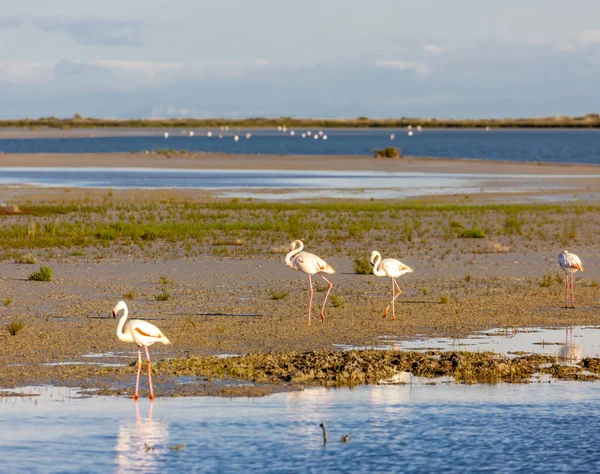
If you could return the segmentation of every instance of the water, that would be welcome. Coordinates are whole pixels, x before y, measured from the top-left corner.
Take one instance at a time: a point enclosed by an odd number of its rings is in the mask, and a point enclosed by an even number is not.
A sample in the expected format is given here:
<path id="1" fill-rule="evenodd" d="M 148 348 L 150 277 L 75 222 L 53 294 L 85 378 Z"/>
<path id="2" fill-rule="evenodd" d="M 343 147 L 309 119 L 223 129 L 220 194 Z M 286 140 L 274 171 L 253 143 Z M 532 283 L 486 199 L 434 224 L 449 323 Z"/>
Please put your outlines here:
<path id="1" fill-rule="evenodd" d="M 562 328 L 498 328 L 480 332 L 461 338 L 442 337 L 438 338 L 423 337 L 401 340 L 397 340 L 390 336 L 381 336 L 381 344 L 371 347 L 362 347 L 343 345 L 337 345 L 344 350 L 369 348 L 384 350 L 427 351 L 433 350 L 446 351 L 493 352 L 504 355 L 523 354 L 537 354 L 562 357 L 574 362 L 579 361 L 583 358 L 600 357 L 600 326 L 576 326 L 568 329 Z"/>
<path id="2" fill-rule="evenodd" d="M 434 173 L 355 171 L 278 171 L 187 170 L 128 168 L 111 169 L 97 168 L 3 168 L 0 174 L 0 185 L 10 185 L 25 184 L 43 186 L 61 186 L 95 188 L 177 188 L 217 190 L 230 190 L 220 194 L 226 197 L 256 197 L 276 199 L 328 197 L 376 198 L 395 198 L 437 194 L 478 193 L 487 191 L 498 192 L 514 192 L 566 190 L 575 185 L 579 179 L 589 179 L 591 175 L 572 176 L 566 175 L 556 178 L 543 175 L 442 174 Z M 264 190 L 284 190 L 289 192 L 265 193 Z M 566 178 L 572 179 L 567 185 Z"/>
<path id="3" fill-rule="evenodd" d="M 44 388 L 36 390 L 42 396 L 26 398 L 0 398 L 0 446 L 3 472 L 141 472 L 145 473 L 198 472 L 483 472 L 599 472 L 600 458 L 597 454 L 600 419 L 600 383 L 557 382 L 526 385 L 441 385 L 365 386 L 350 390 L 313 389 L 253 399 L 199 398 L 158 399 L 152 405 L 146 400 L 140 400 L 138 414 L 133 400 L 122 398 L 77 398 L 77 390 L 61 388 Z M 323 448 L 320 424 L 325 421 L 330 441 Z M 348 443 L 339 442 L 343 434 L 351 435 Z M 185 450 L 169 449 L 185 444 Z M 146 451 L 145 444 L 155 449 Z"/>
<path id="4" fill-rule="evenodd" d="M 297 130 L 295 137 L 270 130 L 253 130 L 251 139 L 244 138 L 246 130 L 230 132 L 220 140 L 214 130 L 211 138 L 207 137 L 205 131 L 197 131 L 194 137 L 179 135 L 177 130 L 170 130 L 171 137 L 164 139 L 161 130 L 149 135 L 147 131 L 133 130 L 122 136 L 74 138 L 36 138 L 0 139 L 0 152 L 11 153 L 88 153 L 145 151 L 168 148 L 181 150 L 243 154 L 323 155 L 372 155 L 373 150 L 391 146 L 401 148 L 406 156 L 489 159 L 493 160 L 600 164 L 600 130 L 447 130 L 424 130 L 409 137 L 406 130 L 371 130 L 327 130 L 328 140 L 301 137 Z M 234 141 L 233 134 L 239 134 L 239 142 Z M 389 140 L 392 133 L 396 136 L 395 140 Z"/>

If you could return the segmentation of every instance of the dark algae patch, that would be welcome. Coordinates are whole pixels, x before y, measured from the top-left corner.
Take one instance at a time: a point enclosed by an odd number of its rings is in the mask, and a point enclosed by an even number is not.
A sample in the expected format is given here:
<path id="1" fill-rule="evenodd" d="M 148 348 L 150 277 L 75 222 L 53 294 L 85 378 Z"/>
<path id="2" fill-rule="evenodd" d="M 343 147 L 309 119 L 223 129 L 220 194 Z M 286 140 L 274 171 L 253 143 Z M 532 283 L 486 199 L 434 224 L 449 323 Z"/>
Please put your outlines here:
<path id="1" fill-rule="evenodd" d="M 463 352 L 417 352 L 362 350 L 335 352 L 325 350 L 306 352 L 273 352 L 226 358 L 210 357 L 205 358 L 193 357 L 186 359 L 175 359 L 161 362 L 155 368 L 158 373 L 179 376 L 203 376 L 215 378 L 243 379 L 261 383 L 315 385 L 331 387 L 355 386 L 365 384 L 376 384 L 401 372 L 409 372 L 413 375 L 426 378 L 451 377 L 458 383 L 527 383 L 537 373 L 547 373 L 558 379 L 574 379 L 581 380 L 596 379 L 596 375 L 584 374 L 582 366 L 564 365 L 558 357 L 533 355 L 511 358 L 506 358 L 490 352 L 481 353 Z"/>

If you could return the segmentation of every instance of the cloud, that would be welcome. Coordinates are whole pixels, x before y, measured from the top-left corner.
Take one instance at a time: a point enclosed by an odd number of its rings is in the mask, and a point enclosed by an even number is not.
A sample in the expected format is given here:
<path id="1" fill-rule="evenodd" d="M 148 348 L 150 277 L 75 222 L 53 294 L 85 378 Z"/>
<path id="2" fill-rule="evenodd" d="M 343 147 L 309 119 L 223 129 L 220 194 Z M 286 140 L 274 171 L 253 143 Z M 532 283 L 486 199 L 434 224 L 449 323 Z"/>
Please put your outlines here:
<path id="1" fill-rule="evenodd" d="M 589 30 L 582 32 L 579 37 L 579 41 L 583 44 L 595 44 L 600 43 L 600 30 Z"/>
<path id="2" fill-rule="evenodd" d="M 22 23 L 20 19 L 15 17 L 0 17 L 0 30 L 5 29 L 18 28 Z"/>
<path id="3" fill-rule="evenodd" d="M 376 62 L 376 66 L 380 68 L 391 69 L 395 69 L 401 71 L 413 71 L 417 76 L 422 77 L 426 77 L 430 75 L 431 71 L 428 65 L 424 63 L 420 62 L 407 61 L 399 60 L 380 60 Z"/>
<path id="4" fill-rule="evenodd" d="M 53 78 L 53 70 L 55 63 L 54 61 L 44 62 L 11 61 L 0 62 L 0 83 L 10 83 L 21 84 L 25 83 L 34 84 L 38 84 L 46 82 Z"/>
<path id="5" fill-rule="evenodd" d="M 137 21 L 124 21 L 118 20 L 96 19 L 60 20 L 45 18 L 37 18 L 32 20 L 33 25 L 39 28 L 46 33 L 66 34 L 70 36 L 75 43 L 86 45 L 127 46 L 138 46 L 142 44 L 141 34 L 144 24 Z"/>
<path id="6" fill-rule="evenodd" d="M 423 47 L 423 51 L 428 54 L 438 55 L 442 53 L 443 51 L 443 47 L 439 45 L 433 44 L 425 44 Z"/>

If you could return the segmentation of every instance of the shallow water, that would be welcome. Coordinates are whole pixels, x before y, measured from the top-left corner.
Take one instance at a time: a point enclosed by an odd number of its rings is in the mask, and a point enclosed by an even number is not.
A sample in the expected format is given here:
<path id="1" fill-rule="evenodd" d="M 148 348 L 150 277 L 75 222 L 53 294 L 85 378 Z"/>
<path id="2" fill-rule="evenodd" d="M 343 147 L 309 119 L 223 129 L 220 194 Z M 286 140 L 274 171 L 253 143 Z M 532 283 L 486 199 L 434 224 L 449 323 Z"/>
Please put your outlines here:
<path id="1" fill-rule="evenodd" d="M 564 178 L 573 178 L 572 185 L 579 179 L 588 179 L 594 176 L 563 176 L 559 179 L 543 175 L 521 175 L 459 174 L 355 171 L 265 171 L 144 169 L 130 168 L 117 169 L 95 168 L 65 169 L 42 168 L 3 168 L 0 177 L 0 185 L 11 185 L 64 186 L 90 188 L 146 188 L 151 189 L 164 188 L 201 189 L 216 191 L 227 197 L 256 197 L 278 199 L 311 197 L 392 198 L 442 194 L 497 192 L 512 192 L 568 190 L 570 185 L 565 184 Z"/>
<path id="2" fill-rule="evenodd" d="M 456 130 L 426 129 L 409 137 L 406 129 L 326 130 L 328 140 L 309 138 L 302 139 L 298 129 L 295 137 L 272 130 L 249 130 L 253 134 L 249 140 L 245 138 L 247 130 L 231 131 L 219 139 L 219 132 L 214 130 L 211 139 L 206 134 L 207 130 L 196 130 L 195 136 L 182 135 L 180 130 L 171 130 L 169 139 L 164 139 L 162 130 L 146 131 L 132 130 L 127 133 L 119 132 L 122 136 L 71 138 L 38 138 L 0 139 L 0 152 L 11 153 L 81 153 L 126 152 L 166 149 L 244 154 L 325 155 L 372 155 L 374 149 L 381 149 L 389 146 L 401 148 L 406 156 L 418 156 L 568 163 L 589 163 L 600 164 L 600 130 Z M 240 138 L 237 143 L 233 137 L 237 134 Z M 395 134 L 395 140 L 390 140 L 390 134 Z M 96 132 L 90 129 L 90 135 Z"/>
<path id="3" fill-rule="evenodd" d="M 354 389 L 312 389 L 301 392 L 283 393 L 257 399 L 193 398 L 159 399 L 152 404 L 147 400 L 140 401 L 136 420 L 136 404 L 131 399 L 104 397 L 79 398 L 76 389 L 42 388 L 40 397 L 18 398 L 0 398 L 0 444 L 3 472 L 405 472 L 473 472 L 487 470 L 498 472 L 599 472 L 600 459 L 597 453 L 600 418 L 600 383 L 557 382 L 526 385 L 437 385 L 365 386 Z M 327 423 L 329 442 L 323 447 L 320 422 Z M 343 434 L 351 435 L 348 443 L 339 442 Z M 168 449 L 184 444 L 186 449 Z M 145 444 L 155 449 L 146 451 Z"/>
<path id="4" fill-rule="evenodd" d="M 381 336 L 381 343 L 372 348 L 385 350 L 394 349 L 412 351 L 425 351 L 429 350 L 491 352 L 506 355 L 523 353 L 547 355 L 566 358 L 570 361 L 575 362 L 587 357 L 600 357 L 600 327 L 588 326 L 578 326 L 567 329 L 563 328 L 497 328 L 461 338 L 452 338 L 446 337 L 440 338 L 420 337 L 404 340 L 396 340 L 392 337 Z M 345 349 L 351 349 L 351 346 L 340 345 Z"/>

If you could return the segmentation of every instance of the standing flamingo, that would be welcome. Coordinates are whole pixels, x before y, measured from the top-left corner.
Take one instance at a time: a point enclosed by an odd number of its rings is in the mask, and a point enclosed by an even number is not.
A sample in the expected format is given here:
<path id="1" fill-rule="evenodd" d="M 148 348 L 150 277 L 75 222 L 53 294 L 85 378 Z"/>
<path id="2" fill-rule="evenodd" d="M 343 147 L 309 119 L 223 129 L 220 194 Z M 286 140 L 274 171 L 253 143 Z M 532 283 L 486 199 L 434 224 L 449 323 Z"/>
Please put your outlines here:
<path id="1" fill-rule="evenodd" d="M 290 245 L 290 251 L 286 256 L 285 261 L 286 265 L 295 270 L 307 273 L 309 277 L 310 295 L 308 311 L 308 325 L 311 325 L 311 313 L 313 294 L 312 275 L 317 274 L 326 281 L 329 287 L 325 296 L 321 310 L 320 315 L 321 320 L 324 321 L 324 309 L 329 294 L 333 286 L 331 282 L 324 277 L 322 273 L 335 274 L 335 270 L 321 258 L 313 254 L 303 251 L 304 246 L 303 242 L 299 240 L 295 240 Z"/>
<path id="2" fill-rule="evenodd" d="M 152 324 L 142 320 L 131 320 L 126 322 L 128 315 L 128 307 L 124 301 L 119 301 L 113 310 L 113 317 L 116 318 L 119 312 L 123 309 L 123 315 L 119 320 L 116 332 L 118 339 L 123 342 L 134 342 L 138 348 L 138 369 L 136 383 L 136 387 L 134 399 L 138 399 L 139 382 L 142 363 L 141 347 L 144 345 L 148 363 L 148 373 L 150 392 L 150 400 L 154 400 L 154 395 L 151 376 L 151 364 L 148 349 L 148 347 L 156 342 L 160 342 L 167 345 L 171 343 L 168 339 L 157 327 Z"/>
<path id="3" fill-rule="evenodd" d="M 574 308 L 573 281 L 573 273 L 579 270 L 583 271 L 584 269 L 580 258 L 576 255 L 565 250 L 558 256 L 558 263 L 565 272 L 566 276 L 565 280 L 566 284 L 565 303 L 565 308 L 568 308 L 569 279 L 570 281 L 571 299 L 571 308 Z"/>
<path id="4" fill-rule="evenodd" d="M 383 317 L 386 318 L 390 306 L 392 306 L 392 312 L 393 314 L 391 320 L 395 320 L 395 299 L 402 293 L 395 279 L 406 273 L 410 273 L 414 270 L 396 259 L 387 258 L 382 260 L 381 254 L 377 251 L 372 251 L 370 258 L 370 262 L 373 266 L 373 274 L 379 276 L 390 277 L 392 280 L 392 299 L 390 304 L 386 309 Z M 397 286 L 398 293 L 394 293 Z"/>

